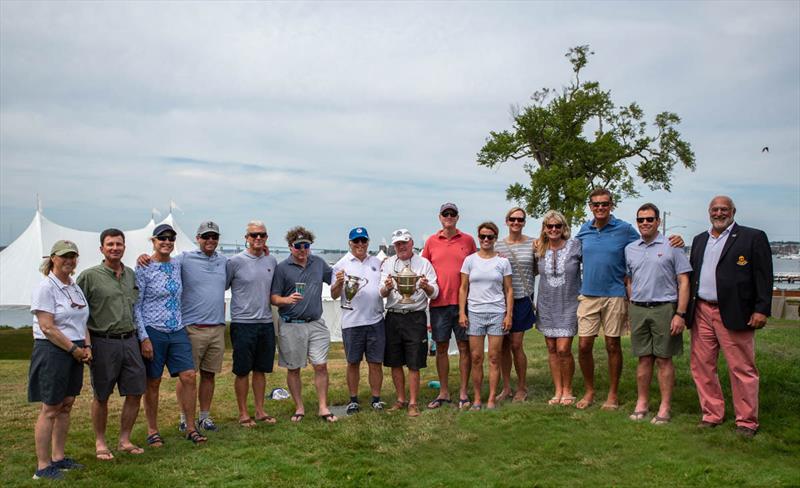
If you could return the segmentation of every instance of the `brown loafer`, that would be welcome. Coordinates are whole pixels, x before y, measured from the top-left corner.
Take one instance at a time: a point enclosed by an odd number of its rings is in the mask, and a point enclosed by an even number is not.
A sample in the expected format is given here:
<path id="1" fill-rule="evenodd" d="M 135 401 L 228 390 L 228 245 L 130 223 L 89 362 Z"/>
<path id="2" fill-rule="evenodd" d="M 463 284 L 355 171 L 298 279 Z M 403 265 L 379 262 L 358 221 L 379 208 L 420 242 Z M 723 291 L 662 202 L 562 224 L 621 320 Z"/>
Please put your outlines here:
<path id="1" fill-rule="evenodd" d="M 752 439 L 757 433 L 757 430 L 742 426 L 738 426 L 735 428 L 735 432 L 744 438 Z"/>

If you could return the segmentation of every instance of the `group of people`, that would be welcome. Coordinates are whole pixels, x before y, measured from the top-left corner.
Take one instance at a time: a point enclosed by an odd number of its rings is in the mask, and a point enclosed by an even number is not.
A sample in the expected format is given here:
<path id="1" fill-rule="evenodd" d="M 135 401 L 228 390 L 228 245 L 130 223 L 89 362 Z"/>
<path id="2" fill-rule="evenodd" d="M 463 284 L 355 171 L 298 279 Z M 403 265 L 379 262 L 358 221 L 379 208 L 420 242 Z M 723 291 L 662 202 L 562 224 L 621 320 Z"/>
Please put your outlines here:
<path id="1" fill-rule="evenodd" d="M 435 344 L 440 392 L 426 407 L 434 410 L 450 403 L 448 343 L 454 335 L 459 355 L 458 409 L 493 409 L 506 398 L 518 402 L 528 399 L 523 335 L 534 326 L 545 336 L 554 388 L 549 404 L 589 408 L 595 400 L 593 345 L 602 332 L 608 357 L 609 390 L 602 409 L 618 410 L 622 354 L 620 338 L 630 328 L 633 355 L 638 356 L 636 405 L 629 417 L 636 422 L 649 418 L 649 385 L 656 366 L 661 398 L 651 424 L 669 423 L 674 372 L 672 357 L 682 352 L 684 328 L 691 327 L 691 367 L 702 409 L 700 427 L 713 428 L 724 422 L 724 402 L 716 368 L 720 348 L 725 355 L 731 377 L 737 433 L 751 438 L 758 429 L 758 372 L 754 363 L 754 330 L 763 327 L 770 312 L 772 281 L 771 251 L 765 233 L 734 223 L 735 207 L 730 197 L 716 196 L 709 205 L 710 229 L 694 238 L 690 260 L 683 254 L 683 239 L 659 234 L 660 210 L 653 204 L 642 205 L 635 216 L 638 230 L 613 215 L 612 193 L 596 188 L 587 202 L 593 216 L 573 238 L 565 217 L 555 210 L 545 213 L 538 238 L 523 235 L 527 214 L 517 206 L 506 214 L 507 236 L 502 239 L 497 225 L 486 221 L 477 227 L 478 242 L 457 227 L 460 212 L 454 203 L 444 203 L 438 212 L 442 229 L 428 238 L 417 255 L 411 233 L 402 227 L 391 234 L 395 254 L 383 261 L 369 254 L 368 229 L 356 226 L 348 233 L 349 252 L 332 266 L 310 251 L 315 234 L 298 225 L 285 234 L 291 255 L 280 263 L 268 253 L 266 224 L 251 220 L 246 229 L 247 249 L 229 259 L 216 251 L 221 233 L 216 222 L 202 222 L 196 234 L 198 249 L 172 256 L 177 232 L 165 223 L 153 229 L 153 254 L 138 256 L 136 272 L 122 264 L 126 238 L 119 229 L 106 229 L 99 238 L 103 262 L 72 279 L 79 251 L 73 242 L 57 241 L 40 269 L 45 277 L 33 291 L 34 343 L 29 376 L 29 401 L 43 402 L 35 428 L 37 467 L 34 478 L 61 478 L 62 471 L 83 467 L 64 454 L 71 407 L 82 386 L 83 364 L 89 364 L 93 391 L 92 418 L 98 460 L 114 459 L 105 435 L 109 398 L 115 386 L 124 398 L 117 453 L 141 454 L 143 449 L 131 442 L 130 434 L 144 395 L 148 447 L 164 445 L 158 426 L 159 389 L 164 366 L 177 381 L 176 394 L 181 412 L 178 428 L 196 445 L 207 441 L 205 433 L 218 429 L 210 414 L 216 374 L 221 372 L 225 345 L 225 289 L 230 289 L 234 385 L 241 427 L 277 422 L 264 410 L 265 374 L 272 372 L 277 341 L 279 366 L 287 369 L 287 384 L 295 405 L 292 423 L 305 418 L 300 370 L 311 362 L 318 401 L 317 416 L 326 423 L 338 421 L 328 406 L 328 354 L 331 334 L 322 316 L 322 283 L 329 284 L 332 298 L 343 300 L 341 327 L 347 365 L 348 415 L 359 413 L 360 364 L 366 358 L 371 410 L 405 411 L 410 418 L 419 416 L 420 370 L 427 366 L 429 324 Z M 576 335 L 585 391 L 580 400 L 574 395 L 572 341 Z M 381 399 L 384 366 L 390 368 L 396 396 L 390 408 Z M 488 335 L 489 397 L 483 398 L 485 340 Z M 255 412 L 251 417 L 246 397 L 253 389 Z M 511 387 L 511 366 L 517 373 L 516 392 Z M 273 322 L 272 306 L 277 307 L 278 325 Z M 539 274 L 538 291 L 534 293 L 534 276 Z"/>

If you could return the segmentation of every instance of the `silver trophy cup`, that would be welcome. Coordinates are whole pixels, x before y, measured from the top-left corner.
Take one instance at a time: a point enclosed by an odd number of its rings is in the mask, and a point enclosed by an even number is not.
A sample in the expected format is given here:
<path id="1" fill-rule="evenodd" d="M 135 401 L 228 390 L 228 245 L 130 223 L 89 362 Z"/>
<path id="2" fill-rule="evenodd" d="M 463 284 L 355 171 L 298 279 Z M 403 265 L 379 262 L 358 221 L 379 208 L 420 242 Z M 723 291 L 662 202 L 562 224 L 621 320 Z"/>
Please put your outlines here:
<path id="1" fill-rule="evenodd" d="M 343 284 L 344 291 L 343 298 L 341 302 L 341 309 L 352 310 L 351 301 L 356 295 L 360 289 L 367 285 L 368 279 L 350 275 L 346 275 L 344 279 L 344 286 Z"/>

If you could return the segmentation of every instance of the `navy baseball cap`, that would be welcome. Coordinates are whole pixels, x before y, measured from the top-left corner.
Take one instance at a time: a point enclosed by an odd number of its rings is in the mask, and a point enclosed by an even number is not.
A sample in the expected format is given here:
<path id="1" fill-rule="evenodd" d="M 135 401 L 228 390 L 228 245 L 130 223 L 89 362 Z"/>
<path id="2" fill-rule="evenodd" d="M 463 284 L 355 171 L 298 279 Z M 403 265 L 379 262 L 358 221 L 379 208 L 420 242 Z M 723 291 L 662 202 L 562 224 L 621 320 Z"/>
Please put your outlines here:
<path id="1" fill-rule="evenodd" d="M 366 228 L 362 227 L 356 227 L 351 230 L 349 234 L 349 238 L 347 238 L 351 241 L 357 238 L 364 238 L 369 239 L 369 236 L 367 231 Z"/>
<path id="2" fill-rule="evenodd" d="M 173 227 L 168 224 L 161 224 L 157 226 L 156 226 L 153 231 L 152 236 L 158 236 L 165 233 L 170 232 L 174 235 L 178 235 L 177 234 L 173 228 Z"/>

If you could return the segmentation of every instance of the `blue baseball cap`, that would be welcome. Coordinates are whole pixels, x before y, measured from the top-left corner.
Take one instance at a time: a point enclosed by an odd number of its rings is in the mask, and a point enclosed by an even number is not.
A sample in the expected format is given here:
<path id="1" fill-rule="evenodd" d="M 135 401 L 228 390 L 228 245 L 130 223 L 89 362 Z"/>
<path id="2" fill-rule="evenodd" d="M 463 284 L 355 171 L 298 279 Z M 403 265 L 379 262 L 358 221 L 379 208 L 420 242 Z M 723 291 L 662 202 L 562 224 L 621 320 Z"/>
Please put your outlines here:
<path id="1" fill-rule="evenodd" d="M 369 239 L 368 233 L 365 227 L 356 227 L 351 230 L 349 234 L 349 240 L 351 241 L 357 238 L 364 238 Z"/>
<path id="2" fill-rule="evenodd" d="M 174 231 L 174 228 L 168 224 L 160 224 L 154 228 L 152 235 L 153 236 L 155 237 L 165 233 L 170 233 L 174 235 L 178 234 Z"/>

